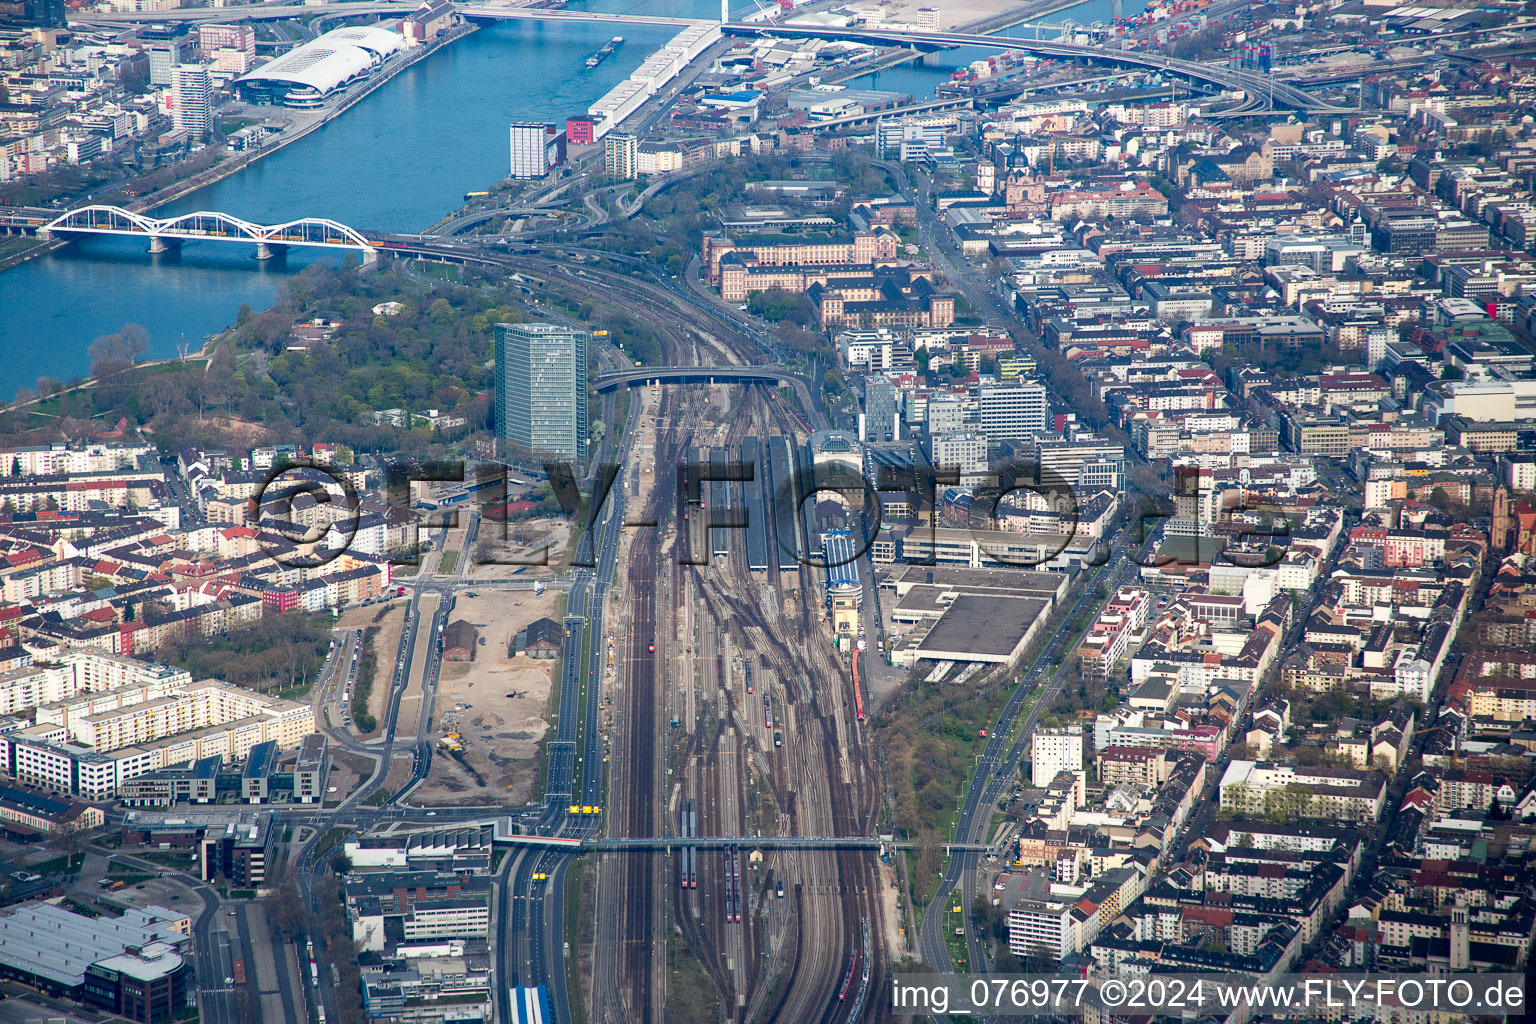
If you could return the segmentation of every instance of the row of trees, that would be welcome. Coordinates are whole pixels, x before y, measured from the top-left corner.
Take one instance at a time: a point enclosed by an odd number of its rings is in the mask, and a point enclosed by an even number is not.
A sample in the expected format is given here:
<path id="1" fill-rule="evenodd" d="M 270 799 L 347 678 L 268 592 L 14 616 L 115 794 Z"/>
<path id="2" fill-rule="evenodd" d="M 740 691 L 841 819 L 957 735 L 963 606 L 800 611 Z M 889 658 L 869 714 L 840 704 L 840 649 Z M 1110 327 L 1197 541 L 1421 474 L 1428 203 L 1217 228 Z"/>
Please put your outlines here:
<path id="1" fill-rule="evenodd" d="M 362 1004 L 360 967 L 357 958 L 357 947 L 352 938 L 340 877 L 328 873 L 317 882 L 315 893 L 318 912 L 311 912 L 284 861 L 281 880 L 266 899 L 268 919 L 276 935 L 284 941 L 297 941 L 306 936 L 316 936 L 316 957 L 325 970 L 335 969 L 337 982 L 333 990 L 332 1007 L 337 1024 L 366 1024 L 369 1018 Z"/>

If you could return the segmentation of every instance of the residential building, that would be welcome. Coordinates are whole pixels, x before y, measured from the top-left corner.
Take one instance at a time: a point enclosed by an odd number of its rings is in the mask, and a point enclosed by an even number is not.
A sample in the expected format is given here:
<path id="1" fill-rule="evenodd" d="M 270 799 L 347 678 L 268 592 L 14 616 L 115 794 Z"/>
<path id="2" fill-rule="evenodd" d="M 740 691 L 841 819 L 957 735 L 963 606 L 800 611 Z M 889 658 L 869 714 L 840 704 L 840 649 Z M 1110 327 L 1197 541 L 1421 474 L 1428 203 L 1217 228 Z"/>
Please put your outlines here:
<path id="1" fill-rule="evenodd" d="M 521 121 L 511 123 L 509 129 L 510 177 L 517 179 L 532 179 L 544 177 L 556 166 L 564 162 L 566 136 L 552 123 Z"/>
<path id="2" fill-rule="evenodd" d="M 631 180 L 637 177 L 639 141 L 637 136 L 626 133 L 611 132 L 603 137 L 605 173 L 611 178 L 621 180 Z"/>
<path id="3" fill-rule="evenodd" d="M 1047 786 L 1063 771 L 1077 773 L 1083 771 L 1083 735 L 1081 729 L 1073 726 L 1060 729 L 1036 728 L 1031 739 L 1031 784 L 1037 787 Z"/>

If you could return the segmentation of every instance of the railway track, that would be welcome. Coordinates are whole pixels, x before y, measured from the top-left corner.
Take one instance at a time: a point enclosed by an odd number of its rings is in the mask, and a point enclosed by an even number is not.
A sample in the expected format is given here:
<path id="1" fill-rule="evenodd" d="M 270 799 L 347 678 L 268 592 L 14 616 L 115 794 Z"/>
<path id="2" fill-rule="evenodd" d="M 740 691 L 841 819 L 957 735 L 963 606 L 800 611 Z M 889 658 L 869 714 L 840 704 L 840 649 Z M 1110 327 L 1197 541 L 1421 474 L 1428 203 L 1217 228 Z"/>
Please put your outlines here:
<path id="1" fill-rule="evenodd" d="M 742 536 L 735 537 L 729 562 L 691 570 L 721 631 L 741 637 L 741 653 L 767 670 L 756 673 L 758 691 L 765 696 L 777 689 L 782 709 L 770 729 L 758 724 L 756 695 L 730 711 L 740 733 L 753 739 L 769 766 L 764 778 L 790 831 L 802 834 L 856 834 L 872 824 L 876 802 L 868 756 L 855 729 L 846 669 L 831 649 L 819 609 L 804 601 L 794 617 L 782 617 L 782 594 L 787 583 L 803 594 L 815 594 L 816 581 L 807 569 L 781 574 L 774 564 L 765 578 L 747 571 Z M 776 859 L 775 876 L 796 875 L 794 935 L 784 935 L 778 972 L 765 967 L 741 1021 L 841 1021 L 863 1016 L 866 1006 L 836 999 L 847 960 L 866 945 L 870 920 L 878 920 L 878 874 L 868 854 L 807 851 Z M 723 439 L 733 449 L 747 432 L 797 434 L 802 428 L 780 404 L 742 402 Z M 764 578 L 779 608 L 769 617 L 758 598 Z M 787 736 L 784 750 L 772 745 L 774 729 Z"/>
<path id="2" fill-rule="evenodd" d="M 699 415 L 704 391 L 667 389 L 658 411 L 653 483 L 646 516 L 662 528 L 636 531 L 627 558 L 630 635 L 621 758 L 615 757 L 612 834 L 657 835 L 675 828 L 674 799 L 693 799 L 702 834 L 746 834 L 754 786 L 771 793 L 786 834 L 869 834 L 878 804 L 871 759 L 854 720 L 847 670 L 831 647 L 812 569 L 782 571 L 772 557 L 766 575 L 748 572 L 742 535 L 733 536 L 728 560 L 694 568 L 667 554 L 688 542 L 678 532 L 685 524 L 667 514 L 676 491 L 676 470 L 690 446 L 725 445 L 734 453 L 746 435 L 803 437 L 807 424 L 760 385 L 736 391 L 725 419 Z M 874 1017 L 864 1000 L 837 999 L 850 956 L 858 955 L 876 974 L 858 990 L 880 983 L 878 942 L 869 950 L 871 923 L 879 921 L 879 870 L 871 855 L 853 851 L 803 851 L 774 854 L 770 874 L 750 870 L 744 844 L 731 914 L 727 914 L 726 858 L 718 853 L 699 857 L 696 889 L 684 889 L 664 853 L 625 854 L 616 866 L 622 906 L 597 910 L 618 915 L 617 979 L 595 981 L 595 989 L 618 997 L 596 1000 L 600 1020 L 645 1024 L 662 1019 L 667 966 L 661 956 L 672 923 L 717 990 L 729 1021 L 843 1022 Z M 567 286 L 609 285 L 608 299 L 661 336 L 668 364 L 762 361 L 761 351 L 725 319 L 636 278 L 584 266 L 577 270 L 540 263 L 529 270 Z M 662 717 L 674 671 L 665 648 L 677 631 L 670 625 L 690 591 L 717 644 L 701 665 L 701 682 L 717 705 L 712 725 L 680 739 L 678 784 L 672 792 L 662 791 L 669 732 Z M 782 934 L 765 935 L 763 901 L 776 898 L 762 881 L 770 875 L 792 883 L 793 908 Z M 729 670 L 734 652 L 762 667 L 756 693 L 746 700 Z M 772 693 L 774 728 L 765 728 L 759 697 Z M 784 606 L 786 589 L 805 596 L 797 608 Z M 785 748 L 775 749 L 773 732 L 782 732 Z"/>

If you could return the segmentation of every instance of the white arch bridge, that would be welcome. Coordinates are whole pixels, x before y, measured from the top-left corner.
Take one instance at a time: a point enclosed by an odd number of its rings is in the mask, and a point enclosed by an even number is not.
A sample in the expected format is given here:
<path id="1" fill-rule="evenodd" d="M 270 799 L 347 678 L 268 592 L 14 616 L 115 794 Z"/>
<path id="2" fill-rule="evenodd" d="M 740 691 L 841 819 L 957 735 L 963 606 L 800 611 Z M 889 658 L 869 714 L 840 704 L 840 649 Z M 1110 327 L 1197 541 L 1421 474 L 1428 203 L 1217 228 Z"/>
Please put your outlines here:
<path id="1" fill-rule="evenodd" d="M 92 205 L 66 212 L 37 230 L 40 237 L 76 234 L 99 234 L 145 237 L 151 253 L 164 252 L 187 241 L 204 240 L 255 244 L 258 259 L 267 259 L 279 254 L 289 246 L 306 246 L 350 249 L 361 253 L 366 264 L 376 258 L 377 248 L 368 238 L 352 228 L 330 219 L 305 218 L 275 225 L 259 225 L 221 212 L 201 211 L 160 219 L 111 205 Z"/>

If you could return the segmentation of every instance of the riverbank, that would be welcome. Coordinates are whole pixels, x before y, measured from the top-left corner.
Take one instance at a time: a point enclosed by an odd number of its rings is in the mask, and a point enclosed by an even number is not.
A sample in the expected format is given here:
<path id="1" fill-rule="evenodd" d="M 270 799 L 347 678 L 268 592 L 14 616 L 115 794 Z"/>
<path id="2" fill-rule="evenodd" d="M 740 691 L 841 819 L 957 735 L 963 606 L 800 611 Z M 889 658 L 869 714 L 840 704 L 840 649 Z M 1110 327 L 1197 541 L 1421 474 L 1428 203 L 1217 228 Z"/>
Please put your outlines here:
<path id="1" fill-rule="evenodd" d="M 287 130 L 269 144 L 233 156 L 214 167 L 142 200 L 130 208 L 142 212 L 157 209 L 228 177 L 296 142 L 329 123 L 403 71 L 452 43 L 478 30 L 478 23 L 464 22 L 445 33 L 432 42 L 408 51 L 405 56 L 347 92 L 339 102 L 326 108 L 294 130 Z"/>
<path id="2" fill-rule="evenodd" d="M 141 197 L 124 207 L 135 212 L 147 213 L 186 197 L 234 174 L 300 140 L 334 120 L 399 74 L 454 42 L 479 30 L 479 24 L 467 21 L 446 32 L 430 43 L 411 49 L 402 57 L 351 89 L 336 103 L 308 116 L 267 143 L 253 149 L 234 154 L 207 169 L 145 197 Z M 34 247 L 0 258 L 0 273 L 47 254 L 67 244 L 69 239 L 54 238 L 49 240 L 38 240 Z"/>

